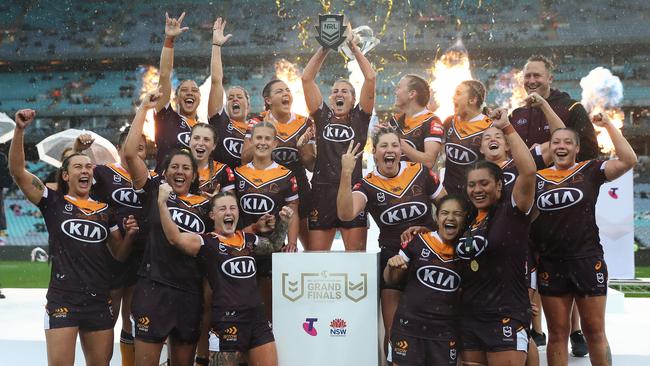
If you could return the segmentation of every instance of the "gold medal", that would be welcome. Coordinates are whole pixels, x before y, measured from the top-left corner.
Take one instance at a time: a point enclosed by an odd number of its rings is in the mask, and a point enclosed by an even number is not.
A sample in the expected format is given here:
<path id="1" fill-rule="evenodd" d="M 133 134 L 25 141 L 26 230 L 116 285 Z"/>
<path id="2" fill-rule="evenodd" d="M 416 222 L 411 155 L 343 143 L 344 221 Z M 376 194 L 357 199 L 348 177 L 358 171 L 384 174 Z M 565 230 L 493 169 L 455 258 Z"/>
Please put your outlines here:
<path id="1" fill-rule="evenodd" d="M 470 267 L 472 271 L 477 272 L 479 269 L 479 265 L 477 261 L 476 260 L 472 260 L 470 263 Z"/>

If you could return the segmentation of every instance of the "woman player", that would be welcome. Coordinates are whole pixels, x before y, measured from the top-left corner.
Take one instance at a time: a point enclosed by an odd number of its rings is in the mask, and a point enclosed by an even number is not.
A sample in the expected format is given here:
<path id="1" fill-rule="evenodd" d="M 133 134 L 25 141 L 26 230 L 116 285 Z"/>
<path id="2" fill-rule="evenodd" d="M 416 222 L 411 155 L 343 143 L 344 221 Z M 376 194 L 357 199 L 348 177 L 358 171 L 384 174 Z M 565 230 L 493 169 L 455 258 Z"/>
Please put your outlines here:
<path id="1" fill-rule="evenodd" d="M 160 59 L 159 76 L 159 83 L 162 95 L 156 102 L 154 115 L 155 123 L 155 141 L 158 148 L 156 159 L 156 173 L 162 173 L 161 164 L 170 152 L 180 148 L 189 148 L 191 128 L 197 123 L 197 110 L 201 97 L 199 88 L 196 82 L 192 80 L 184 80 L 178 86 L 175 93 L 175 100 L 178 110 L 176 111 L 171 107 L 170 100 L 172 88 L 171 79 L 173 67 L 174 51 L 174 42 L 177 37 L 190 29 L 186 27 L 180 27 L 185 16 L 184 11 L 178 19 L 172 18 L 166 13 L 165 40 Z"/>
<path id="2" fill-rule="evenodd" d="M 457 246 L 462 284 L 460 303 L 461 307 L 460 336 L 462 343 L 462 360 L 465 365 L 525 365 L 528 345 L 527 329 L 529 325 L 531 304 L 529 300 L 526 265 L 528 253 L 530 219 L 529 214 L 534 202 L 535 176 L 535 163 L 525 144 L 508 121 L 507 116 L 503 112 L 493 124 L 502 130 L 509 146 L 518 174 L 511 186 L 505 186 L 502 168 L 491 162 L 483 161 L 473 164 L 467 172 L 466 191 L 473 206 L 469 227 Z"/>
<path id="3" fill-rule="evenodd" d="M 481 135 L 485 130 L 492 125 L 492 121 L 483 113 L 482 107 L 486 94 L 486 89 L 481 82 L 474 80 L 465 80 L 457 87 L 453 99 L 455 113 L 444 122 L 445 139 L 445 151 L 446 155 L 443 183 L 445 188 L 449 194 L 465 194 L 465 173 L 466 167 L 476 162 L 482 158 L 480 151 Z"/>
<path id="4" fill-rule="evenodd" d="M 315 134 L 312 121 L 308 118 L 291 112 L 291 108 L 293 100 L 292 94 L 287 84 L 279 80 L 272 80 L 264 86 L 262 93 L 266 110 L 259 116 L 252 120 L 252 124 L 261 121 L 271 122 L 275 126 L 277 143 L 273 151 L 273 161 L 290 169 L 294 173 L 298 186 L 300 203 L 298 213 L 300 221 L 299 230 L 299 237 L 304 248 L 309 248 L 309 237 L 307 219 L 309 212 L 310 193 L 311 189 L 306 173 L 306 169 L 313 170 L 316 154 L 315 144 L 310 141 Z M 251 134 L 247 133 L 243 149 L 242 164 L 246 164 L 252 160 L 254 154 L 251 145 Z M 286 249 L 292 252 L 297 250 L 297 241 L 290 240 Z"/>
<path id="5" fill-rule="evenodd" d="M 410 74 L 401 78 L 395 90 L 395 105 L 401 113 L 393 115 L 389 121 L 389 125 L 399 133 L 403 155 L 403 160 L 422 163 L 429 168 L 433 168 L 441 151 L 444 134 L 442 123 L 438 117 L 427 108 L 430 98 L 429 84 L 422 78 L 416 75 Z"/>
<path id="6" fill-rule="evenodd" d="M 190 148 L 193 157 L 196 161 L 198 166 L 199 182 L 199 188 L 202 193 L 208 196 L 218 193 L 220 191 L 230 190 L 234 189 L 234 175 L 232 169 L 228 166 L 220 162 L 213 160 L 212 156 L 216 146 L 217 138 L 217 130 L 211 125 L 203 123 L 198 123 L 191 129 L 190 144 Z"/>
<path id="7" fill-rule="evenodd" d="M 449 195 L 442 198 L 437 205 L 436 215 L 437 231 L 417 234 L 410 240 L 403 243 L 398 255 L 389 259 L 383 274 L 385 283 L 398 284 L 408 278 L 396 312 L 390 339 L 391 349 L 390 359 L 393 366 L 420 365 L 457 365 L 457 349 L 458 337 L 457 324 L 459 316 L 458 301 L 458 290 L 460 285 L 455 248 L 460 234 L 464 231 L 467 212 L 467 203 L 462 197 Z"/>
<path id="8" fill-rule="evenodd" d="M 229 192 L 222 192 L 212 198 L 211 218 L 214 222 L 214 232 L 200 234 L 181 232 L 172 220 L 167 208 L 171 187 L 164 183 L 159 190 L 158 202 L 163 228 L 170 243 L 189 255 L 198 258 L 203 274 L 208 280 L 213 291 L 211 324 L 212 332 L 218 336 L 220 351 L 214 358 L 218 365 L 237 366 L 237 352 L 248 353 L 249 364 L 267 366 L 277 365 L 277 356 L 273 335 L 258 292 L 255 277 L 257 268 L 254 255 L 269 254 L 280 249 L 283 245 L 290 219 L 293 212 L 288 206 L 284 206 L 279 212 L 280 219 L 275 229 L 268 238 L 262 237 L 237 230 L 239 211 L 236 197 Z M 232 268 L 228 264 L 238 262 L 236 273 L 231 273 Z M 234 334 L 231 329 L 237 329 Z"/>
<path id="9" fill-rule="evenodd" d="M 36 111 L 25 109 L 17 112 L 15 118 L 16 126 L 9 153 L 9 169 L 16 183 L 29 201 L 37 205 L 42 213 L 50 236 L 49 240 L 52 263 L 52 274 L 48 288 L 45 321 L 45 333 L 49 365 L 73 365 L 75 356 L 76 339 L 79 334 L 87 365 L 107 365 L 112 357 L 114 316 L 110 304 L 111 255 L 116 259 L 124 261 L 129 255 L 134 237 L 138 229 L 134 216 L 123 217 L 123 223 L 126 233 L 123 238 L 114 216 L 107 204 L 90 199 L 90 193 L 93 177 L 93 165 L 88 157 L 79 153 L 73 153 L 64 159 L 58 174 L 57 191 L 45 187 L 39 179 L 25 169 L 24 146 L 24 131 L 34 119 Z"/>
<path id="10" fill-rule="evenodd" d="M 580 142 L 576 132 L 569 129 L 558 129 L 551 135 L 550 146 L 554 165 L 537 173 L 537 194 L 536 205 L 540 213 L 533 225 L 532 237 L 540 252 L 538 272 L 539 289 L 549 329 L 549 342 L 547 348 L 547 358 L 549 365 L 567 364 L 567 345 L 570 329 L 570 312 L 574 300 L 579 310 L 582 326 L 587 342 L 591 363 L 600 365 L 611 364 L 612 360 L 604 324 L 608 274 L 595 217 L 595 207 L 601 185 L 607 181 L 611 181 L 621 176 L 634 167 L 637 159 L 633 149 L 604 113 L 593 117 L 593 123 L 606 129 L 614 145 L 618 158 L 605 161 L 591 160 L 576 163 L 576 157 L 580 149 Z"/>
<path id="11" fill-rule="evenodd" d="M 208 110 L 209 122 L 217 131 L 218 138 L 215 151 L 213 155 L 216 160 L 228 165 L 232 170 L 241 165 L 241 159 L 244 140 L 248 127 L 247 117 L 250 109 L 250 100 L 248 92 L 241 86 L 233 86 L 226 92 L 227 102 L 224 110 L 223 101 L 224 97 L 223 76 L 223 70 L 221 54 L 221 49 L 230 38 L 232 34 L 224 35 L 226 21 L 218 17 L 213 26 L 213 31 L 211 65 L 211 85 L 208 102 Z"/>
<path id="12" fill-rule="evenodd" d="M 157 202 L 159 184 L 164 181 L 171 185 L 174 195 L 168 204 L 170 213 L 181 230 L 200 234 L 211 230 L 209 218 L 209 201 L 199 194 L 197 163 L 187 150 L 178 150 L 169 154 L 161 166 L 161 179 L 150 178 L 146 165 L 137 153 L 138 140 L 141 135 L 145 117 L 148 109 L 155 107 L 157 98 L 161 97 L 160 91 L 147 94 L 133 121 L 125 146 L 125 157 L 127 166 L 132 178 L 133 186 L 140 197 L 146 219 L 148 233 L 143 261 L 139 273 L 141 277 L 137 282 L 132 303 L 132 317 L 135 329 L 135 357 L 137 365 L 157 365 L 163 344 L 167 338 L 171 363 L 175 365 L 191 365 L 200 331 L 202 296 L 202 280 L 196 260 L 170 245 L 163 233 Z"/>
<path id="13" fill-rule="evenodd" d="M 363 152 L 357 153 L 361 145 L 354 146 L 352 140 L 346 152 L 341 158 L 341 175 L 337 199 L 337 213 L 339 220 L 350 221 L 365 210 L 370 212 L 379 227 L 380 265 L 379 269 L 382 315 L 385 329 L 384 346 L 386 351 L 394 314 L 403 288 L 401 284 L 388 284 L 384 282 L 382 274 L 389 259 L 398 254 L 401 242 L 400 235 L 407 228 L 414 225 L 423 226 L 433 229 L 433 219 L 431 213 L 431 201 L 445 195 L 444 189 L 433 172 L 419 163 L 401 162 L 401 146 L 398 134 L 392 129 L 380 127 L 373 137 L 373 153 L 376 169 L 351 188 L 351 178 L 358 158 Z"/>
<path id="14" fill-rule="evenodd" d="M 317 133 L 316 142 L 318 149 L 314 172 L 311 182 L 312 190 L 309 218 L 309 250 L 330 250 L 337 228 L 340 229 L 346 250 L 366 250 L 367 220 L 364 212 L 349 222 L 341 222 L 336 215 L 335 203 L 337 192 L 336 185 L 340 179 L 340 156 L 345 153 L 350 140 L 364 146 L 367 139 L 368 127 L 374 106 L 376 75 L 371 65 L 353 40 L 347 43 L 354 54 L 364 76 L 364 81 L 358 103 L 355 107 L 356 98 L 354 86 L 347 80 L 341 78 L 333 84 L 329 98 L 329 104 L 324 101 L 315 79 L 330 49 L 319 48 L 308 64 L 303 73 L 302 80 L 306 103 L 315 124 Z M 361 161 L 356 163 L 352 178 L 354 184 L 362 179 Z"/>

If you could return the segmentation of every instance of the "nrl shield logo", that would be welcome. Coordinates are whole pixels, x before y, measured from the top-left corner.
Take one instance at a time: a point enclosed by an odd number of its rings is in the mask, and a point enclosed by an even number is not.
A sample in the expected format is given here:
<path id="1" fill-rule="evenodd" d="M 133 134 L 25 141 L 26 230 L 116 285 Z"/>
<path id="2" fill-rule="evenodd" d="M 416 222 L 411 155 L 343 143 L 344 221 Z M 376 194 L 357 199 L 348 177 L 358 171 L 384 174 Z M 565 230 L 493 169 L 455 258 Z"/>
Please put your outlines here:
<path id="1" fill-rule="evenodd" d="M 345 40 L 344 34 L 347 27 L 343 25 L 344 15 L 337 15 L 327 14 L 325 15 L 319 15 L 319 25 L 316 27 L 319 35 L 316 39 L 324 48 L 329 48 L 333 50 L 337 50 L 339 45 L 343 43 Z"/>

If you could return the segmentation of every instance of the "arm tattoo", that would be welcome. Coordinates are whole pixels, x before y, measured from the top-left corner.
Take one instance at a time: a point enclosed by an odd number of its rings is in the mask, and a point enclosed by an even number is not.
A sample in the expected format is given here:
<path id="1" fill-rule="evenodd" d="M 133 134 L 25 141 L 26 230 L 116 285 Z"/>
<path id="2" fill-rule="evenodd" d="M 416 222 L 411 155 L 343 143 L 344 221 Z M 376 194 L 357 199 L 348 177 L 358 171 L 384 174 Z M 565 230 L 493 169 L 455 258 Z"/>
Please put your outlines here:
<path id="1" fill-rule="evenodd" d="M 33 186 L 37 188 L 39 191 L 43 191 L 44 189 L 44 187 L 41 181 L 36 177 L 34 177 L 31 182 Z"/>
<path id="2" fill-rule="evenodd" d="M 272 253 L 281 249 L 284 244 L 284 240 L 286 237 L 288 229 L 288 223 L 283 220 L 279 220 L 279 223 L 277 224 L 275 229 L 268 238 L 263 237 L 259 237 L 255 252 L 262 255 Z"/>
<path id="3" fill-rule="evenodd" d="M 237 353 L 235 352 L 218 352 L 216 356 L 217 361 L 217 365 L 224 366 L 237 366 Z"/>

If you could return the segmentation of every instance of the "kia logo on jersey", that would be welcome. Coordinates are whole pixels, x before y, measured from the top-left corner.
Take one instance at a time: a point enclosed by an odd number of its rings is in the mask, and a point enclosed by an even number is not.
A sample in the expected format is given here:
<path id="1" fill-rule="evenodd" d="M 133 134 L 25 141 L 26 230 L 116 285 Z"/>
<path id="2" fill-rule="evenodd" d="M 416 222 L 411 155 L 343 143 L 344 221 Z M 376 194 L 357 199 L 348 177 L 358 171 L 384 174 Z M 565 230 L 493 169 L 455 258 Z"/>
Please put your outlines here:
<path id="1" fill-rule="evenodd" d="M 77 240 L 88 243 L 100 243 L 106 240 L 108 233 L 105 227 L 97 222 L 81 219 L 71 219 L 64 221 L 61 225 L 62 231 L 68 236 Z"/>
<path id="2" fill-rule="evenodd" d="M 419 218 L 423 216 L 427 213 L 427 205 L 420 202 L 409 202 L 405 203 L 402 203 L 387 209 L 380 215 L 380 221 L 387 225 L 396 225 L 406 221 L 411 221 Z"/>
<path id="3" fill-rule="evenodd" d="M 479 255 L 484 251 L 488 244 L 488 241 L 483 236 L 477 235 L 473 235 L 473 242 L 470 249 L 469 254 L 466 250 L 465 245 L 467 238 L 463 237 L 459 239 L 459 242 L 457 246 L 457 254 L 459 258 L 466 259 L 470 259 Z"/>
<path id="4" fill-rule="evenodd" d="M 222 272 L 231 277 L 240 279 L 249 278 L 255 276 L 256 272 L 256 268 L 255 261 L 252 257 L 248 256 L 242 256 L 236 257 L 226 260 L 221 266 Z"/>
<path id="5" fill-rule="evenodd" d="M 514 173 L 510 172 L 503 172 L 504 177 L 504 181 L 506 186 L 514 182 L 516 177 Z"/>
<path id="6" fill-rule="evenodd" d="M 582 191 L 576 188 L 566 187 L 549 190 L 549 191 L 541 193 L 537 200 L 537 208 L 543 211 L 550 211 L 557 210 L 569 207 L 578 203 L 581 201 L 584 195 Z"/>
<path id="7" fill-rule="evenodd" d="M 142 204 L 138 196 L 132 188 L 124 187 L 116 190 L 112 192 L 112 197 L 115 202 L 127 207 L 136 208 L 142 208 Z"/>
<path id="8" fill-rule="evenodd" d="M 191 132 L 187 131 L 189 132 L 182 132 L 177 135 L 177 138 L 179 142 L 183 145 L 187 147 L 189 147 L 189 144 L 191 136 Z"/>
<path id="9" fill-rule="evenodd" d="M 173 222 L 182 230 L 187 232 L 198 233 L 204 233 L 205 229 L 204 223 L 197 214 L 188 211 L 180 208 L 174 207 L 170 207 L 169 210 Z"/>
<path id="10" fill-rule="evenodd" d="M 445 146 L 446 158 L 453 162 L 460 165 L 468 165 L 476 161 L 478 157 L 475 152 L 461 145 L 452 143 L 446 143 Z"/>
<path id="11" fill-rule="evenodd" d="M 241 208 L 245 213 L 255 215 L 264 214 L 272 211 L 274 207 L 274 202 L 268 197 L 264 195 L 255 193 L 244 194 L 240 199 L 240 204 Z"/>
<path id="12" fill-rule="evenodd" d="M 447 268 L 430 265 L 428 266 L 423 266 L 417 270 L 416 275 L 419 281 L 424 285 L 435 290 L 446 292 L 454 292 L 458 290 L 460 283 L 460 276 L 455 272 Z"/>
<path id="13" fill-rule="evenodd" d="M 243 140 L 238 138 L 228 137 L 223 140 L 223 145 L 227 152 L 232 156 L 236 158 L 241 158 L 241 153 L 243 146 Z"/>
<path id="14" fill-rule="evenodd" d="M 298 161 L 298 150 L 294 148 L 288 147 L 280 147 L 273 150 L 273 160 L 279 163 L 284 165 L 296 162 Z"/>
<path id="15" fill-rule="evenodd" d="M 349 141 L 354 138 L 355 134 L 353 129 L 349 126 L 340 124 L 327 124 L 323 130 L 323 137 L 327 140 L 335 142 L 344 142 Z"/>

